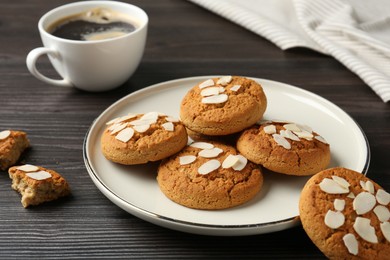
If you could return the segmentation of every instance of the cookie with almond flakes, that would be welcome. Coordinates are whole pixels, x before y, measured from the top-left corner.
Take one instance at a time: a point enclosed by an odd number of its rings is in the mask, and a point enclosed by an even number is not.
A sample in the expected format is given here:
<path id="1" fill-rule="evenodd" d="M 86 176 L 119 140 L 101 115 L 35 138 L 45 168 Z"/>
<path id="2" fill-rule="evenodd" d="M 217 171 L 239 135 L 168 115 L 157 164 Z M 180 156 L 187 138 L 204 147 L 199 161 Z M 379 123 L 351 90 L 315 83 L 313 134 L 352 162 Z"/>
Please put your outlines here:
<path id="1" fill-rule="evenodd" d="M 0 171 L 4 171 L 11 166 L 15 165 L 18 161 L 23 152 L 30 146 L 30 143 L 25 132 L 21 131 L 7 130 L 3 130 L 5 131 L 0 131 Z"/>
<path id="2" fill-rule="evenodd" d="M 161 160 L 174 154 L 181 150 L 188 143 L 188 138 L 186 130 L 184 126 L 179 120 L 163 114 L 155 112 L 151 112 L 144 114 L 130 114 L 110 120 L 107 124 L 107 128 L 104 131 L 101 138 L 101 149 L 104 156 L 109 160 L 116 163 L 127 165 L 143 164 L 149 162 Z"/>
<path id="3" fill-rule="evenodd" d="M 158 169 L 157 181 L 162 192 L 172 201 L 189 208 L 213 210 L 229 208 L 245 203 L 252 199 L 261 189 L 263 182 L 262 172 L 256 164 L 250 162 L 244 157 L 238 153 L 234 147 L 213 141 L 208 140 L 203 142 L 199 141 L 186 146 L 183 150 L 173 156 L 162 161 Z"/>
<path id="4" fill-rule="evenodd" d="M 261 85 L 255 81 L 247 78 L 235 76 L 226 76 L 218 78 L 211 78 L 200 83 L 190 89 L 181 101 L 180 112 L 180 117 L 185 126 L 189 129 L 200 134 L 208 136 L 214 136 L 227 135 L 239 132 L 248 127 L 254 124 L 262 118 L 267 106 L 267 101 L 266 96 Z"/>
<path id="5" fill-rule="evenodd" d="M 60 174 L 55 171 L 38 166 L 30 165 L 13 166 L 9 170 L 9 176 L 12 180 L 12 188 L 17 191 L 22 195 L 21 203 L 26 209 L 26 207 L 38 205 L 44 202 L 52 201 L 70 194 L 70 189 L 67 182 Z"/>
<path id="6" fill-rule="evenodd" d="M 382 187 L 359 172 L 344 168 L 338 167 L 325 170 L 318 173 L 310 178 L 305 185 L 301 193 L 299 204 L 300 219 L 303 227 L 307 234 L 316 246 L 330 259 L 389 259 L 390 251 L 390 194 L 385 191 Z"/>
<path id="7" fill-rule="evenodd" d="M 259 164 L 272 171 L 289 175 L 295 175 L 299 176 L 312 175 L 327 168 L 331 160 L 330 146 L 325 139 L 315 132 L 309 127 L 293 123 L 268 121 L 260 125 L 256 125 L 244 131 L 237 140 L 237 148 L 239 152 L 253 162 Z"/>

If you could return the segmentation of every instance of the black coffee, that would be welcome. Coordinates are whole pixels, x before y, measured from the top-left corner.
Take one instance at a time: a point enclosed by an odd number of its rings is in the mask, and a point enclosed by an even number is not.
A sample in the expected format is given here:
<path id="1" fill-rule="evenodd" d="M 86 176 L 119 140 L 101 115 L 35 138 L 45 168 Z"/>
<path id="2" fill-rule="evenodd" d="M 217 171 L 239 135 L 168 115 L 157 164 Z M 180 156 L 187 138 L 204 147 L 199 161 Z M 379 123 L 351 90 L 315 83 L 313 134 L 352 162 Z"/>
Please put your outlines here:
<path id="1" fill-rule="evenodd" d="M 129 33 L 135 30 L 135 26 L 129 23 L 125 22 L 120 22 L 100 23 L 93 22 L 81 20 L 76 20 L 74 21 L 70 21 L 60 25 L 54 29 L 51 33 L 53 35 L 61 38 L 73 40 L 79 40 L 83 41 L 104 39 L 116 37 Z"/>
<path id="2" fill-rule="evenodd" d="M 136 27 L 125 14 L 120 13 L 109 9 L 97 7 L 82 13 L 75 14 L 58 20 L 50 25 L 45 29 L 50 33 L 55 36 L 66 39 L 74 40 L 87 41 L 100 40 L 118 37 L 134 31 Z"/>

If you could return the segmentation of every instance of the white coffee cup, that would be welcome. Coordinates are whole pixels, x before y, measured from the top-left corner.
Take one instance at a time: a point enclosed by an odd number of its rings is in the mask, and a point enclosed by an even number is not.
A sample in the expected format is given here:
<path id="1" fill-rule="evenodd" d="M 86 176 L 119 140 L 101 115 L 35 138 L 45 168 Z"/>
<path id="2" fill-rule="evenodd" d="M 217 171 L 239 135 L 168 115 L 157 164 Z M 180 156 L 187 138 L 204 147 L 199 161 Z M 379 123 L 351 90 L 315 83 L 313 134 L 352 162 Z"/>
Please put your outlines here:
<path id="1" fill-rule="evenodd" d="M 138 66 L 143 55 L 147 34 L 148 18 L 147 14 L 140 8 L 130 4 L 113 1 L 84 1 L 64 5 L 56 8 L 43 15 L 37 24 L 44 47 L 40 47 L 32 50 L 28 55 L 26 60 L 27 66 L 32 75 L 46 83 L 57 86 L 70 87 L 75 87 L 83 90 L 95 92 L 109 90 L 119 86 L 126 82 L 134 72 Z M 83 12 L 98 7 L 106 8 L 126 15 L 133 20 L 136 26 L 136 30 L 120 37 L 101 40 L 88 41 L 74 40 L 70 40 L 54 36 L 47 31 L 48 27 L 59 19 Z M 48 55 L 53 66 L 63 79 L 59 80 L 50 78 L 45 76 L 38 71 L 36 65 L 38 58 L 43 55 Z"/>

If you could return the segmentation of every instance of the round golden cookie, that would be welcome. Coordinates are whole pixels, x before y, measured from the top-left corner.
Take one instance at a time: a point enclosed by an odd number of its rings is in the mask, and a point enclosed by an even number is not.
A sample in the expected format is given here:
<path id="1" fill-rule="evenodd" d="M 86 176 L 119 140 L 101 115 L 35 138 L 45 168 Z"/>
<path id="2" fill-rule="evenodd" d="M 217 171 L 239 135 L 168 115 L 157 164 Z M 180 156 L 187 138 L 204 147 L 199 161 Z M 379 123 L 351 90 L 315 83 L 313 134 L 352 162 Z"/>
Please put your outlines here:
<path id="1" fill-rule="evenodd" d="M 131 114 L 114 119 L 107 123 L 108 127 L 104 131 L 101 138 L 101 149 L 103 154 L 107 159 L 116 163 L 127 165 L 142 164 L 152 161 L 157 161 L 168 157 L 181 150 L 187 144 L 188 138 L 184 125 L 178 120 L 168 116 L 155 112 L 151 112 L 144 114 Z"/>
<path id="2" fill-rule="evenodd" d="M 330 259 L 389 259 L 390 253 L 390 237 L 389 208 L 390 194 L 385 191 L 377 184 L 362 174 L 346 168 L 332 168 L 320 172 L 310 178 L 302 190 L 299 204 L 300 218 L 304 229 L 315 245 Z"/>
<path id="3" fill-rule="evenodd" d="M 238 132 L 254 124 L 261 119 L 266 109 L 267 101 L 265 94 L 260 84 L 251 79 L 235 76 L 226 76 L 224 77 L 211 79 L 201 82 L 195 86 L 186 94 L 181 103 L 180 112 L 180 117 L 185 126 L 190 129 L 201 134 L 214 136 L 217 135 L 226 135 Z"/>
<path id="4" fill-rule="evenodd" d="M 246 160 L 243 156 L 239 155 L 234 147 L 211 141 L 205 142 L 195 142 L 170 158 L 162 161 L 159 167 L 157 179 L 160 189 L 168 198 L 177 203 L 190 208 L 214 210 L 228 208 L 240 205 L 252 199 L 261 189 L 263 182 L 263 176 L 258 166 Z M 210 147 L 199 148 L 193 146 L 199 145 L 204 146 L 206 143 Z M 207 158 L 201 156 L 213 156 L 215 157 Z M 226 162 L 224 160 L 229 157 Z"/>
<path id="5" fill-rule="evenodd" d="M 324 139 L 308 127 L 292 123 L 276 122 L 267 122 L 260 125 L 256 125 L 244 131 L 238 139 L 237 144 L 237 149 L 247 158 L 253 162 L 260 164 L 264 167 L 275 172 L 291 175 L 296 175 L 300 176 L 311 175 L 327 168 L 330 162 L 330 146 Z"/>

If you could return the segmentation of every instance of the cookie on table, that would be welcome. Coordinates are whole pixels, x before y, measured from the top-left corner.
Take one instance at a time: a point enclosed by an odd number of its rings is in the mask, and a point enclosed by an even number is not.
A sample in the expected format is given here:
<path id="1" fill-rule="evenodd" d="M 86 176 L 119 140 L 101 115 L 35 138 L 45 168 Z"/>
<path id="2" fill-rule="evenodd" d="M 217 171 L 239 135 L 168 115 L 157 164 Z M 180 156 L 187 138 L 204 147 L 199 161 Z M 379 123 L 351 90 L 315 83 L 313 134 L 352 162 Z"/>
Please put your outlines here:
<path id="1" fill-rule="evenodd" d="M 390 194 L 388 193 L 376 183 L 362 174 L 346 168 L 332 168 L 320 172 L 310 178 L 302 190 L 299 204 L 300 218 L 304 229 L 315 245 L 330 259 L 389 259 L 390 253 L 390 225 L 389 221 L 390 215 Z"/>
<path id="2" fill-rule="evenodd" d="M 244 131 L 238 139 L 237 144 L 237 148 L 241 154 L 250 160 L 272 171 L 289 175 L 297 175 L 299 176 L 312 175 L 322 170 L 326 169 L 330 162 L 331 157 L 329 144 L 319 135 L 309 127 L 293 123 L 268 121 L 258 125 L 256 125 Z"/>
<path id="3" fill-rule="evenodd" d="M 162 161 L 158 169 L 157 181 L 162 192 L 171 200 L 179 204 L 190 208 L 214 210 L 229 208 L 245 203 L 252 199 L 261 189 L 263 182 L 263 176 L 258 166 L 250 162 L 244 157 L 238 153 L 234 147 L 211 141 L 204 142 L 195 142 L 185 147 L 183 150 L 171 157 Z"/>
<path id="4" fill-rule="evenodd" d="M 44 202 L 52 201 L 70 194 L 70 189 L 67 182 L 60 174 L 55 171 L 38 166 L 31 165 L 25 164 L 27 165 L 16 166 L 9 168 L 9 176 L 12 180 L 12 188 L 17 191 L 22 195 L 21 203 L 26 209 L 26 207 L 38 205 Z"/>
<path id="5" fill-rule="evenodd" d="M 127 165 L 143 164 L 148 162 L 161 160 L 174 154 L 186 146 L 188 139 L 187 133 L 185 127 L 179 120 L 157 112 L 150 112 L 145 114 L 130 114 L 111 120 L 106 124 L 108 125 L 101 137 L 101 147 L 103 155 L 109 160 L 116 163 Z"/>
<path id="6" fill-rule="evenodd" d="M 188 91 L 181 102 L 180 111 L 180 117 L 185 126 L 195 132 L 205 135 L 215 136 L 218 135 L 226 135 L 239 132 L 255 123 L 262 118 L 267 106 L 267 99 L 261 85 L 253 80 L 247 78 L 235 76 L 223 76 L 225 77 L 209 79 L 201 82 Z"/>
<path id="7" fill-rule="evenodd" d="M 30 146 L 30 143 L 25 132 L 21 131 L 5 130 L 0 132 L 0 171 L 4 171 L 10 167 L 16 164 L 24 150 Z"/>

